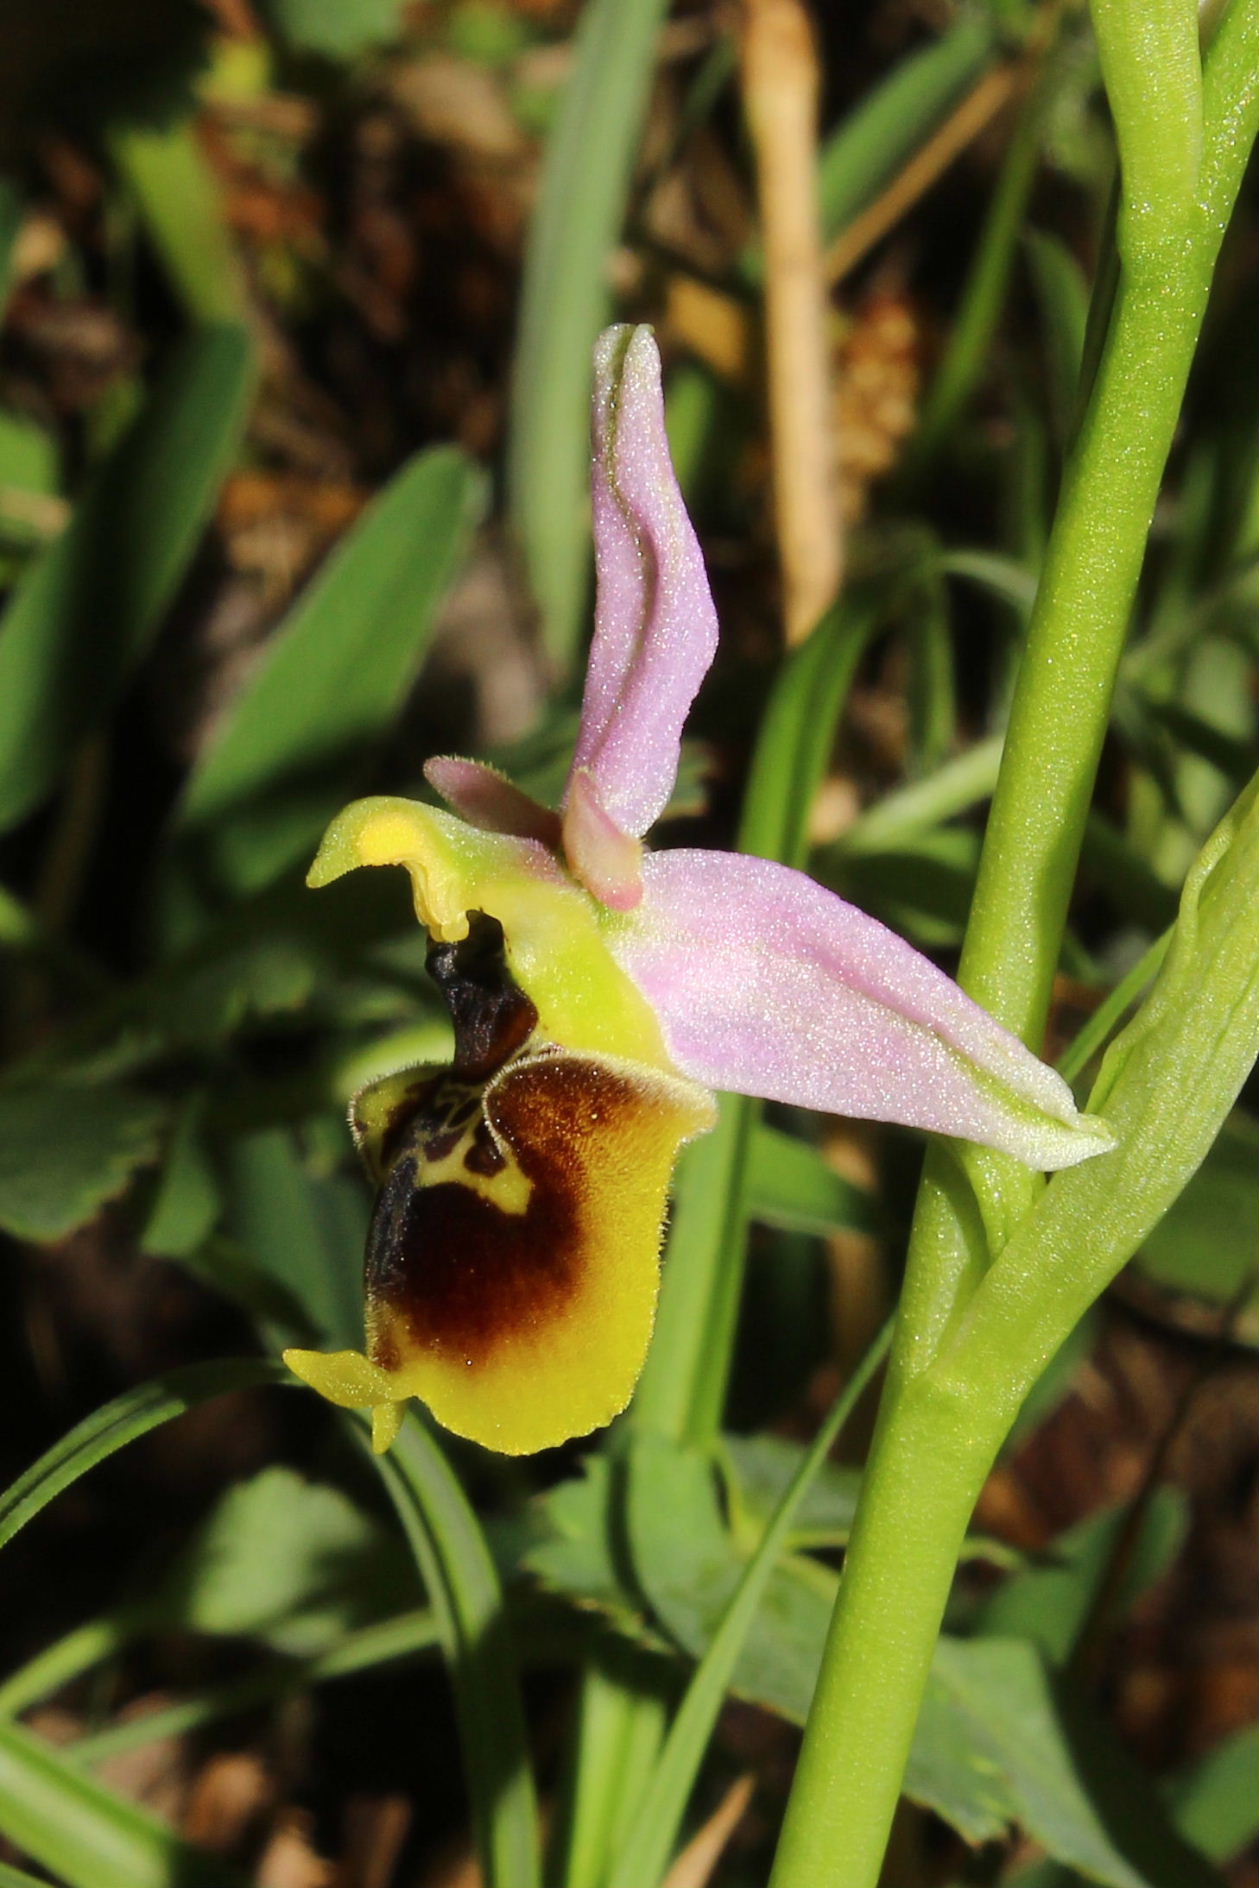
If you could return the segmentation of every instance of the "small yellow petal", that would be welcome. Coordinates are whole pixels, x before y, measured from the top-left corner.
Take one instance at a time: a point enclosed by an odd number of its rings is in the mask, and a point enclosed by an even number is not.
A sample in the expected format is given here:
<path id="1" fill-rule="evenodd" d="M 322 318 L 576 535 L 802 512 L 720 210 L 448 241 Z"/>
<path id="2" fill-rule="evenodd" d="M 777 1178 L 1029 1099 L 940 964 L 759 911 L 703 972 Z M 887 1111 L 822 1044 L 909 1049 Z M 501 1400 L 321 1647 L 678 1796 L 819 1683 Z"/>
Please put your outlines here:
<path id="1" fill-rule="evenodd" d="M 389 1376 L 360 1352 L 350 1350 L 333 1353 L 327 1353 L 291 1348 L 283 1351 L 283 1361 L 294 1374 L 339 1407 L 368 1408 L 390 1399 L 392 1392 Z"/>
<path id="2" fill-rule="evenodd" d="M 400 1430 L 406 1407 L 405 1402 L 388 1402 L 374 1406 L 372 1413 L 372 1449 L 375 1454 L 382 1455 L 388 1452 Z"/>

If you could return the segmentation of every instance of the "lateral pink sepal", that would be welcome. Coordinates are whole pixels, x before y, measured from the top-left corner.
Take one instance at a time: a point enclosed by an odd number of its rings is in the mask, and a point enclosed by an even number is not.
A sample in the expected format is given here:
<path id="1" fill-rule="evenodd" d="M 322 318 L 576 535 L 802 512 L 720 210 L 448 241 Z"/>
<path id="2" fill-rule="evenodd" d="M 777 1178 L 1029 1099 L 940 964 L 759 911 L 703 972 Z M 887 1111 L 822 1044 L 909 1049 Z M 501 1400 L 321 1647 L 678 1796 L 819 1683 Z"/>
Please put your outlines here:
<path id="1" fill-rule="evenodd" d="M 555 851 L 559 847 L 561 831 L 560 815 L 534 800 L 493 767 L 472 760 L 450 756 L 430 758 L 423 769 L 427 782 L 463 819 L 479 829 L 538 841 Z"/>
<path id="2" fill-rule="evenodd" d="M 846 1115 L 897 1122 L 1001 1149 L 1041 1172 L 1071 1166 L 1116 1144 L 1104 1122 L 1079 1113 L 1067 1084 L 959 989 L 944 973 L 886 927 L 797 871 L 747 855 L 678 849 L 646 856 L 643 863 L 644 897 L 637 910 L 607 927 L 613 953 L 655 1007 L 675 1066 L 702 1084 Z"/>

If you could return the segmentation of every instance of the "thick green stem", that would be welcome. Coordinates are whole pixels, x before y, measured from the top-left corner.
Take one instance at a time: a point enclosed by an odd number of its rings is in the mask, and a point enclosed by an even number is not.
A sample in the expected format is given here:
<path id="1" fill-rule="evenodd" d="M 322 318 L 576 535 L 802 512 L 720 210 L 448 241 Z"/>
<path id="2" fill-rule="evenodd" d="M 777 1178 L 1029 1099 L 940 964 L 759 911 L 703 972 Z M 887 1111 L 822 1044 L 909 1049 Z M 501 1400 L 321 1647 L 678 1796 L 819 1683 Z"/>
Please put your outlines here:
<path id="1" fill-rule="evenodd" d="M 865 1479 L 878 1487 L 878 1500 L 862 1502 L 852 1536 L 804 1743 L 769 1888 L 828 1888 L 876 1882 L 956 1561 L 975 1501 L 1000 1439 L 966 1403 L 937 1397 L 923 1378 L 888 1387 Z"/>
<path id="2" fill-rule="evenodd" d="M 1041 1035 L 1112 691 L 1150 522 L 1208 295 L 1216 254 L 1259 121 L 1259 0 L 1232 0 L 1213 41 L 1202 92 L 1203 139 L 1196 197 L 1185 198 L 1185 154 L 1162 176 L 1158 120 L 1199 102 L 1169 91 L 1156 44 L 1118 0 L 1095 0 L 1124 156 L 1128 215 L 1121 219 L 1122 275 L 1097 376 L 1064 486 L 1019 677 L 962 966 L 965 987 L 1032 1045 Z M 875 1888 L 960 1542 L 984 1476 L 1026 1389 L 1037 1347 L 1014 1359 L 1010 1332 L 1031 1330 L 1051 1289 L 1040 1267 L 999 1267 L 994 1284 L 1009 1283 L 1018 1305 L 985 1334 L 968 1328 L 962 1368 L 947 1376 L 932 1359 L 955 1358 L 949 1335 L 966 1306 L 1003 1302 L 976 1265 L 974 1211 L 940 1191 L 938 1163 L 917 1217 L 901 1330 L 772 1880 L 772 1888 Z M 1010 1164 L 967 1160 L 990 1252 L 1028 1211 L 1044 1183 Z M 1057 1274 L 1077 1316 L 1105 1281 L 1104 1271 L 1083 1280 L 1091 1232 L 1076 1220 L 1073 1243 L 1058 1253 Z M 1151 179 L 1163 189 L 1162 215 L 1149 215 Z M 1133 166 L 1146 196 L 1132 215 Z"/>
<path id="3" fill-rule="evenodd" d="M 1206 300 L 1211 268 L 1195 267 L 1179 242 L 1139 279 L 1121 284 L 1095 390 L 1070 470 L 1046 560 L 1012 708 L 1003 761 L 987 831 L 961 972 L 966 989 L 1035 1047 L 1041 1037 L 1117 669 L 1151 520 Z"/>

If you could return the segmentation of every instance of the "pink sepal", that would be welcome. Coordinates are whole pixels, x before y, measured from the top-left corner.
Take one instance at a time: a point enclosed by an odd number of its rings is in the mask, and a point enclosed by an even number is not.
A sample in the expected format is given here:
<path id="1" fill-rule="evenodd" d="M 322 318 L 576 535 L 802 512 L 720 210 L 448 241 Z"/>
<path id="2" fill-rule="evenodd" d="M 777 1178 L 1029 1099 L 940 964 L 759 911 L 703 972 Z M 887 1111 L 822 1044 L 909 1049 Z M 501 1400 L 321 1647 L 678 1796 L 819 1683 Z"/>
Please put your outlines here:
<path id="1" fill-rule="evenodd" d="M 423 769 L 427 782 L 462 818 L 478 829 L 538 841 L 557 851 L 561 835 L 560 816 L 531 798 L 497 770 L 482 763 L 458 757 L 442 756 L 428 760 Z"/>
<path id="2" fill-rule="evenodd" d="M 716 650 L 718 626 L 702 556 L 673 471 L 665 429 L 659 358 L 650 329 L 619 327 L 606 330 L 595 352 L 593 514 L 597 584 L 595 627 L 583 700 L 581 724 L 568 791 L 583 769 L 593 778 L 603 812 L 624 833 L 640 837 L 665 809 L 677 772 L 682 724 Z"/>
<path id="3" fill-rule="evenodd" d="M 751 856 L 690 850 L 650 854 L 643 861 L 644 897 L 636 912 L 608 927 L 613 952 L 658 1011 L 671 1056 L 680 1070 L 702 1084 L 851 1116 L 898 1122 L 1002 1149 L 1043 1172 L 1072 1165 L 1115 1144 L 1104 1123 L 1078 1113 L 1068 1086 L 931 963 L 887 928 L 800 873 Z"/>

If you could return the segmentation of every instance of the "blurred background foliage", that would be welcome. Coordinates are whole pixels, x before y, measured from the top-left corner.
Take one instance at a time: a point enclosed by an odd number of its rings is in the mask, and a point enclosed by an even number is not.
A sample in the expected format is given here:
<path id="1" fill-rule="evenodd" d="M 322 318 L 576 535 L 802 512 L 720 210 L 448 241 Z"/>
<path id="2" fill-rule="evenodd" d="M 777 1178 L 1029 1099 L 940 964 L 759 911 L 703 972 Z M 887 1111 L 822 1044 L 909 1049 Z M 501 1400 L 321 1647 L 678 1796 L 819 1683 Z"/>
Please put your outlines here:
<path id="1" fill-rule="evenodd" d="M 437 1651 L 445 1630 L 375 1482 L 329 1411 L 278 1390 L 265 1360 L 291 1338 L 356 1343 L 367 1192 L 343 1128 L 347 1099 L 375 1073 L 442 1055 L 447 1037 L 404 886 L 388 874 L 307 894 L 301 878 L 325 820 L 358 791 L 418 792 L 429 753 L 480 752 L 553 799 L 570 752 L 590 595 L 585 438 L 590 341 L 606 317 L 652 320 L 666 356 L 669 433 L 722 611 L 723 639 L 663 837 L 730 844 L 766 698 L 787 732 L 763 751 L 746 812 L 830 884 L 951 965 L 962 935 L 1010 685 L 1092 345 L 1089 297 L 1107 265 L 1114 157 L 1087 18 L 1078 5 L 900 0 L 816 11 L 829 353 L 848 575 L 821 697 L 784 672 L 763 371 L 765 267 L 731 6 L 564 0 L 9 0 L 0 23 L 0 1026 L 0 1208 L 5 1482 L 83 1418 L 82 1441 L 0 1505 L 4 1537 L 48 1506 L 0 1561 L 0 1833 L 9 1859 L 84 1888 L 248 1879 L 274 1885 L 468 1882 L 468 1822 Z M 897 1882 L 1188 1884 L 1253 1881 L 1258 1130 L 1250 1094 L 1197 1178 L 1043 1384 L 984 1495 L 916 1749 L 894 1861 Z M 719 1464 L 663 1442 L 509 1463 L 450 1445 L 508 1597 L 545 1797 L 558 1792 L 574 1665 L 596 1645 L 670 1692 L 703 1651 L 810 1434 L 893 1302 L 919 1150 L 894 1131 L 747 1111 L 736 1180 L 693 1164 L 683 1178 L 676 1235 L 748 1247 L 741 1327 Z M 1259 267 L 1253 170 L 1223 261 L 1122 671 L 1051 1028 L 1059 1055 L 1171 922 L 1184 869 L 1255 764 L 1259 635 Z M 857 1443 L 813 1480 L 744 1642 L 688 1820 L 721 1883 L 763 1880 L 860 1472 Z"/>

